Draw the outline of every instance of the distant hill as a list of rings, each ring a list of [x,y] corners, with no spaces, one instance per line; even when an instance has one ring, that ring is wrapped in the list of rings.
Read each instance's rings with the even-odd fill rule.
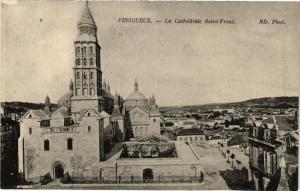
[[[299,97],[295,96],[291,97],[268,97],[253,99],[248,100],[240,102],[224,103],[218,103],[199,105],[179,106],[173,106],[161,107],[160,110],[162,112],[173,110],[176,111],[176,110],[187,111],[191,111],[199,109],[204,109],[211,110],[218,107],[223,108],[243,107],[247,107],[268,108],[284,109],[289,108],[298,108],[299,101]]]
[[[248,105],[246,106],[259,105],[263,105],[275,107],[285,107],[289,106],[293,107],[294,106],[298,106],[299,97],[264,97],[266,98],[261,98],[248,100],[241,102],[239,102],[239,104]]]
[[[21,102],[1,102],[1,106],[2,105],[7,109],[8,113],[21,113],[25,112],[30,109],[42,109],[46,106],[45,105],[44,103],[39,103]],[[51,106],[54,110],[57,106],[56,104],[51,104]]]

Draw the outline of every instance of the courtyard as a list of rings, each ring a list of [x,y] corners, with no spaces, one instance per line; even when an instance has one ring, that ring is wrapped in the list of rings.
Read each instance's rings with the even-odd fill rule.
[[[173,190],[177,189],[192,190],[197,190],[201,189],[210,190],[230,190],[234,189],[245,190],[249,189],[246,184],[243,188],[232,184],[224,175],[233,177],[239,175],[236,162],[234,162],[234,169],[232,168],[231,157],[229,164],[227,161],[227,155],[225,158],[222,154],[222,149],[224,153],[229,149],[231,153],[235,153],[235,159],[241,160],[241,164],[239,165],[239,169],[242,169],[243,167],[248,168],[248,156],[244,155],[243,149],[238,148],[224,147],[219,149],[217,144],[193,144],[189,146],[191,146],[196,155],[199,159],[198,164],[202,166],[203,170],[204,178],[203,182],[199,183],[142,183],[134,184],[136,183],[126,184],[102,184],[98,183],[88,184],[62,184],[58,181],[51,182],[47,185],[33,185],[32,188],[47,189],[96,189],[117,190],[121,189],[138,190],[148,190],[152,189],[161,190]],[[185,143],[181,142],[179,147],[183,147],[178,150],[179,152],[179,156],[182,156],[180,152],[187,146]],[[110,158],[108,161],[112,162],[116,156],[115,154],[114,157]],[[189,159],[190,156],[185,156],[184,159]]]
[[[237,164],[235,160],[236,159],[242,162],[239,166],[239,169],[245,168],[248,169],[248,156],[246,156],[241,148],[223,147],[219,148],[217,144],[195,144],[192,145],[194,149],[197,153],[200,158],[200,163],[203,168],[204,178],[204,184],[199,188],[210,190],[230,190],[235,189],[244,190],[248,189],[248,186],[242,187],[235,185],[230,184],[228,179],[224,178],[224,174],[232,176],[239,175],[240,171],[237,170]],[[222,155],[222,151],[226,153],[229,148],[230,154],[234,153],[235,156],[234,163],[234,170],[232,167],[232,160],[229,156],[229,163],[227,163],[227,155],[226,158]]]

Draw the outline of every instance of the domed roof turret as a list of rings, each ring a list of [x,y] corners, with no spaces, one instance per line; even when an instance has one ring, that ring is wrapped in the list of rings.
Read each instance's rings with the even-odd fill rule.
[[[126,106],[124,107],[131,108],[129,107],[139,106],[147,108],[149,107],[148,99],[138,90],[138,84],[137,80],[135,80],[134,87],[134,91],[131,93],[129,95],[125,101],[124,105]]]
[[[135,80],[134,87],[134,91],[131,93],[129,95],[126,100],[139,101],[148,101],[146,97],[138,90],[138,83],[136,79]]]

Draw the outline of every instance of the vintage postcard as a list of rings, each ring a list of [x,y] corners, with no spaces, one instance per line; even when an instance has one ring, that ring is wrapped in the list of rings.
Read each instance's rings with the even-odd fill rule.
[[[294,191],[298,189],[299,94],[300,50],[300,2],[212,2],[190,1],[98,1],[2,0],[1,5],[1,72],[0,78],[1,118],[1,189],[39,189],[162,190],[290,190]]]

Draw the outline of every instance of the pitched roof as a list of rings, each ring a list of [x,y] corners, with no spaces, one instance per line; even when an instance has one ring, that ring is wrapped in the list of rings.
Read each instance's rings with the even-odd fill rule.
[[[111,115],[113,117],[122,117],[121,113],[119,109],[119,107],[114,107],[113,111]]]
[[[63,105],[63,106],[60,107],[55,110],[51,113],[51,117],[57,117],[55,116],[64,118],[69,117],[71,117],[66,113],[68,112],[68,108],[67,107]]]
[[[29,113],[31,113],[35,116],[40,120],[49,119],[49,115],[43,110],[40,109],[36,110],[28,110],[19,120],[20,123]]]

